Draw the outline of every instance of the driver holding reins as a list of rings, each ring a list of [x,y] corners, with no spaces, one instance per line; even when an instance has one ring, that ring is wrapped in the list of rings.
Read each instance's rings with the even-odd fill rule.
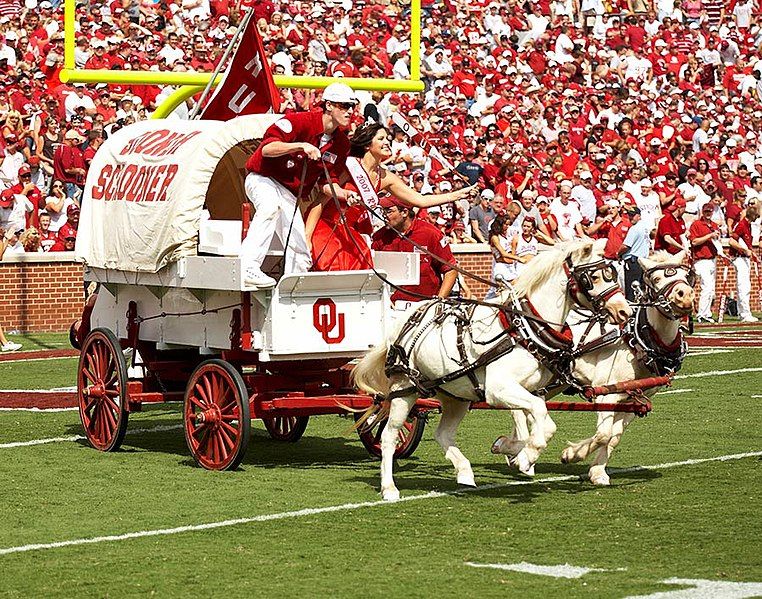
[[[358,103],[355,93],[347,84],[333,82],[324,89],[320,110],[285,115],[268,128],[258,148],[245,164],[249,173],[245,180],[246,195],[256,210],[246,237],[242,243],[241,253],[245,266],[244,285],[255,290],[273,287],[276,281],[262,271],[262,264],[275,234],[284,245],[284,274],[308,271],[312,264],[303,218],[297,204],[298,199],[308,198],[313,188],[324,175],[324,164],[332,181],[322,181],[322,192],[331,195],[331,184],[339,199],[347,199],[347,192],[338,185],[338,176],[344,169],[350,146],[345,130]]]

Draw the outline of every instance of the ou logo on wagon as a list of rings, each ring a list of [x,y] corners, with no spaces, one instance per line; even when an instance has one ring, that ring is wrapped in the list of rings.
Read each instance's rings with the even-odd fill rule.
[[[323,340],[328,344],[337,344],[342,342],[345,337],[345,314],[338,312],[335,302],[329,298],[318,298],[313,305],[313,325],[316,330],[321,333]]]

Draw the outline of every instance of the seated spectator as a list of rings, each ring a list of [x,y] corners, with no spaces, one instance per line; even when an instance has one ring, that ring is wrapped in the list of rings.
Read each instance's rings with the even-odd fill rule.
[[[67,220],[67,212],[69,207],[77,205],[75,201],[67,196],[64,189],[64,183],[60,180],[54,180],[51,189],[51,193],[45,200],[45,210],[50,217],[50,225],[49,230],[53,233],[57,233]]]

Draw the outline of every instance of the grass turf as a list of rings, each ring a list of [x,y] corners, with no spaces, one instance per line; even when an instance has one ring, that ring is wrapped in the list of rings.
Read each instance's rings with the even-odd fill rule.
[[[600,490],[578,480],[503,487],[436,499],[249,524],[213,530],[0,556],[3,572],[0,593],[5,596],[136,596],[155,592],[163,596],[200,595],[375,597],[382,595],[418,597],[444,596],[489,597],[518,593],[525,597],[581,596],[616,597],[676,589],[658,582],[670,577],[762,582],[762,551],[759,519],[760,459],[750,458],[738,461],[612,474],[613,487]],[[102,455],[78,441],[0,450],[3,462],[0,499],[6,507],[5,526],[0,529],[0,547],[5,547],[192,524],[378,499],[378,462],[369,458],[357,440],[344,434],[349,422],[333,417],[314,418],[299,444],[272,443],[258,422],[241,470],[230,473],[207,472],[193,466],[180,429],[142,434],[130,431],[180,423],[179,405],[163,405],[132,415],[123,451]],[[654,413],[633,423],[611,464],[616,467],[658,463],[762,450],[759,400],[751,397],[760,388],[761,372],[679,379],[674,389],[694,389],[690,393],[656,396]],[[508,430],[510,417],[503,412],[473,412],[461,426],[461,448],[472,461],[479,485],[497,484],[513,480],[503,461],[488,452],[492,439]],[[430,426],[415,456],[397,464],[397,483],[404,496],[457,489],[452,469],[433,440]],[[0,443],[81,433],[76,412],[48,414],[0,412]],[[590,415],[557,413],[558,433],[537,467],[537,478],[586,472],[587,465],[561,465],[556,461],[565,441],[591,435],[594,420]],[[569,564],[620,571],[591,573],[577,580],[560,580],[521,573],[469,568],[464,562]],[[759,366],[759,351],[747,349],[688,358],[681,375]]]

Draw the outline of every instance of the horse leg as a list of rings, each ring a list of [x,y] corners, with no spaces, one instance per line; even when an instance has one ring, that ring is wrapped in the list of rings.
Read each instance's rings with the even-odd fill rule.
[[[596,430],[596,434],[592,437],[576,442],[568,442],[566,448],[562,451],[561,462],[565,464],[579,462],[584,460],[592,453],[607,442],[610,437],[604,432],[610,428],[611,424],[606,422],[614,417],[613,412],[598,412]]]
[[[442,414],[434,436],[436,441],[442,448],[445,453],[445,457],[451,461],[455,469],[457,477],[457,483],[461,485],[476,487],[474,476],[470,462],[463,454],[456,445],[456,436],[459,425],[467,413],[469,406],[468,402],[460,401],[444,396],[438,396],[442,409]]]
[[[529,437],[529,431],[526,414],[521,410],[511,410],[510,412],[514,422],[514,427],[513,432],[510,438],[503,435],[496,439],[491,448],[492,454],[500,454],[504,455],[509,465],[511,464],[511,459],[515,457],[526,444]]]
[[[610,432],[610,437],[607,443],[600,448],[592,465],[589,470],[589,478],[591,483],[595,485],[604,486],[610,485],[610,479],[606,471],[607,465],[614,450],[618,445],[625,428],[630,424],[635,417],[635,414],[625,413],[617,413],[614,417]]]
[[[543,449],[547,446],[547,442],[545,425],[547,420],[547,410],[543,399],[532,394],[519,384],[504,377],[499,384],[487,386],[486,401],[491,405],[523,410],[530,422],[531,428],[527,442],[511,462],[524,474],[531,475],[533,467]]]
[[[416,401],[415,394],[402,397],[398,397],[391,400],[388,420],[381,437],[381,491],[383,499],[389,501],[397,501],[400,496],[393,479],[393,463],[396,446],[400,431],[406,421],[408,415]]]

